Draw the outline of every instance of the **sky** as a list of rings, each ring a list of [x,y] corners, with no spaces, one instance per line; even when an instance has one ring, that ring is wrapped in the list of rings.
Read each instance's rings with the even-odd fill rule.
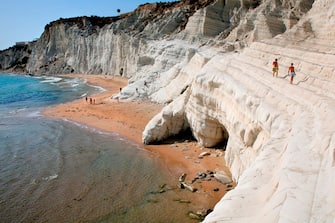
[[[17,42],[26,41],[32,41],[35,39],[40,37],[44,30],[45,25],[60,18],[67,18],[81,16],[114,16],[118,14],[116,9],[120,9],[122,13],[133,11],[139,5],[147,3],[162,2],[170,2],[173,0],[92,0],[0,0],[0,50],[2,50],[12,46]]]

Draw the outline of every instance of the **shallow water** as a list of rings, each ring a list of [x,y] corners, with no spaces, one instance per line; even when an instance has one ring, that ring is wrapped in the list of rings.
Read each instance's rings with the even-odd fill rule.
[[[100,90],[86,85],[84,81],[79,79],[35,78],[23,76],[0,74],[0,171],[0,222],[194,222],[187,217],[187,212],[193,210],[194,205],[181,203],[174,201],[180,199],[190,199],[189,193],[175,188],[177,180],[163,171],[156,156],[144,150],[139,146],[120,137],[116,134],[102,132],[82,125],[62,120],[49,119],[40,115],[40,110],[50,105],[64,102],[89,95]]]

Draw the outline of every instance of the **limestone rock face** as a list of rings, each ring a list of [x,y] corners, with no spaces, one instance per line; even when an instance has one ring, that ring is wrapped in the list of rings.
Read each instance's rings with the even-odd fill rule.
[[[335,218],[334,211],[334,180],[334,152],[335,144],[334,125],[330,124],[335,117],[335,100],[334,35],[335,2],[318,0],[314,2],[312,9],[293,23],[282,20],[286,30],[283,34],[272,37],[271,29],[251,29],[253,33],[264,40],[250,43],[250,45],[241,51],[228,53],[220,49],[201,47],[190,59],[183,61],[182,68],[167,77],[169,83],[187,78],[190,94],[185,104],[186,121],[200,145],[212,146],[223,140],[228,139],[225,158],[234,179],[238,183],[235,189],[227,193],[203,222],[333,222]],[[297,74],[292,85],[288,83],[287,68],[292,61],[295,65]],[[274,58],[279,58],[279,78],[272,77],[271,69]],[[280,7],[290,4],[296,8],[304,4],[311,6],[311,1],[283,1]],[[169,94],[150,94],[161,97],[170,98],[174,93],[174,88],[169,88]],[[257,19],[266,21],[267,17],[261,16]],[[264,5],[260,5],[253,10],[260,10]],[[325,16],[330,22],[324,22]],[[151,130],[146,128],[144,134]],[[171,115],[174,110],[168,110]],[[165,81],[164,76],[159,77]]]
[[[167,106],[148,123],[143,133],[142,139],[143,143],[147,144],[161,141],[171,136],[176,135],[181,132],[189,128],[188,124],[186,120],[185,107],[186,102],[189,96],[189,90],[186,90],[183,94]]]
[[[23,73],[40,74],[79,73],[120,75],[122,70],[122,75],[129,77],[133,77],[139,70],[148,65],[152,65],[155,60],[147,51],[147,47],[155,41],[165,38],[173,38],[185,28],[189,18],[198,10],[212,4],[215,0],[203,0],[193,2],[187,1],[168,3],[145,4],[140,6],[133,12],[124,14],[117,17],[100,18],[98,17],[81,17],[58,20],[47,25],[43,34],[37,41],[31,43],[31,47],[27,51],[28,59],[25,59],[20,71]],[[1,69],[13,72],[14,63],[22,63],[14,58],[11,54],[4,51],[0,53],[0,61]],[[197,31],[192,35],[203,35]],[[7,56],[11,59],[1,59]],[[7,61],[13,61],[10,65]],[[209,17],[206,13],[205,17]]]
[[[146,4],[138,7],[134,12],[128,13],[115,17],[104,18],[94,17],[81,17],[58,20],[47,25],[43,34],[37,41],[31,42],[25,52],[24,60],[16,60],[10,52],[4,51],[0,52],[0,68],[14,73],[14,67],[23,73],[40,74],[85,73],[119,75],[121,74],[127,77],[135,77],[146,66],[156,64],[156,60],[148,50],[155,42],[170,39],[180,39],[195,44],[192,48],[211,42],[216,37],[226,45],[233,46],[230,51],[254,41],[273,37],[284,32],[295,24],[311,7],[313,0],[287,0],[280,2],[269,0],[263,2],[257,1],[227,0],[203,0],[199,1],[184,1],[169,3]],[[161,71],[166,71],[176,64],[166,63],[172,65]],[[6,55],[11,59],[5,59]],[[187,46],[185,52],[189,51]]]
[[[62,21],[47,26],[42,36],[31,48],[24,70],[33,73],[52,73],[67,72],[98,73],[120,75],[123,67],[123,75],[129,77],[129,85],[115,96],[122,100],[132,100],[147,98],[153,101],[166,104],[165,108],[150,121],[143,132],[142,141],[147,144],[163,140],[188,128],[201,146],[213,147],[222,142],[226,143],[225,159],[237,186],[226,194],[203,222],[334,222],[335,216],[335,168],[335,136],[334,132],[335,106],[335,25],[335,0],[259,0],[193,1],[189,0],[175,3],[163,8],[158,4],[140,6],[135,12],[115,18],[111,23],[100,25],[91,20],[70,23]],[[297,71],[293,83],[289,84],[288,67],[293,62]],[[279,77],[272,77],[272,62],[276,57],[279,62]],[[0,60],[1,68],[6,69],[15,66],[14,59]],[[9,51],[1,51],[0,58],[10,55]],[[23,52],[16,58],[22,58]]]
[[[63,22],[57,22],[46,27],[46,30],[36,44],[31,57],[27,65],[28,72],[36,74],[55,73],[82,73],[119,74],[122,67],[126,76],[134,74],[135,70],[136,58],[135,56],[141,46],[139,39],[130,37],[129,35],[115,33],[114,26],[118,26],[117,21],[113,24],[102,27],[96,27],[90,23],[89,18],[83,18],[83,21],[80,21],[70,26],[67,21]]]
[[[224,0],[217,0],[215,3],[207,7],[200,9],[194,13],[194,14],[189,20],[187,24],[184,32],[191,35],[192,36],[201,34],[201,35],[214,37],[229,26],[228,21],[224,21]]]
[[[20,45],[18,46],[16,45],[7,49],[8,50],[0,51],[0,70],[10,70],[14,72],[18,72],[19,73],[26,69],[26,66],[30,56],[32,50],[31,47],[32,43],[28,44]]]
[[[241,3],[241,7],[237,9],[235,4],[233,8],[235,10],[230,10],[231,18],[231,25],[236,28],[230,32],[228,38],[226,38],[226,34],[222,36],[227,40],[232,41],[239,41],[243,40],[242,43],[247,45],[252,42],[271,38],[286,31],[294,26],[300,20],[303,15],[311,9],[314,0],[287,0],[279,1],[267,0],[263,1],[255,0],[243,0]]]

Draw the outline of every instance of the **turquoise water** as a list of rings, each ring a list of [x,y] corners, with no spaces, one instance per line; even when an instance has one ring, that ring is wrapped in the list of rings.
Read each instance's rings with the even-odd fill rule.
[[[0,74],[0,218],[0,222],[192,222],[187,216],[187,212],[193,208],[192,204],[180,204],[174,200],[179,199],[188,199],[187,192],[180,191],[174,188],[178,179],[173,179],[166,173],[161,171],[161,167],[156,156],[144,150],[139,146],[120,137],[116,134],[103,132],[75,123],[43,117],[39,111],[48,106],[84,97],[102,90],[88,85],[81,79],[74,79],[45,77],[37,78],[21,75]],[[158,193],[166,183],[165,193]]]

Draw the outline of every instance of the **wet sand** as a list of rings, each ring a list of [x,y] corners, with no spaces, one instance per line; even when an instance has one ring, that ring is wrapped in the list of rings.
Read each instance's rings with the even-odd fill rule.
[[[67,77],[78,77],[86,79],[89,84],[102,87],[107,91],[91,96],[90,97],[96,102],[92,105],[83,98],[75,101],[48,108],[42,113],[48,117],[68,119],[80,123],[105,131],[117,133],[121,136],[133,141],[157,155],[161,161],[162,167],[165,170],[175,179],[176,184],[178,184],[178,179],[183,173],[187,173],[186,182],[191,183],[192,179],[200,172],[222,170],[229,171],[224,163],[223,150],[219,149],[209,149],[199,147],[196,141],[181,139],[172,139],[171,143],[166,142],[159,145],[144,145],[141,140],[143,130],[150,119],[158,113],[164,106],[146,101],[138,101],[130,102],[120,101],[110,98],[113,94],[118,93],[121,88],[127,85],[128,80],[124,78],[101,75],[77,75],[67,75]],[[209,181],[202,181],[198,180],[192,184],[198,190],[194,193],[194,199],[192,202],[198,203],[199,208],[212,209],[229,188],[213,179]],[[199,154],[207,150],[211,154],[201,159],[198,158]]]

